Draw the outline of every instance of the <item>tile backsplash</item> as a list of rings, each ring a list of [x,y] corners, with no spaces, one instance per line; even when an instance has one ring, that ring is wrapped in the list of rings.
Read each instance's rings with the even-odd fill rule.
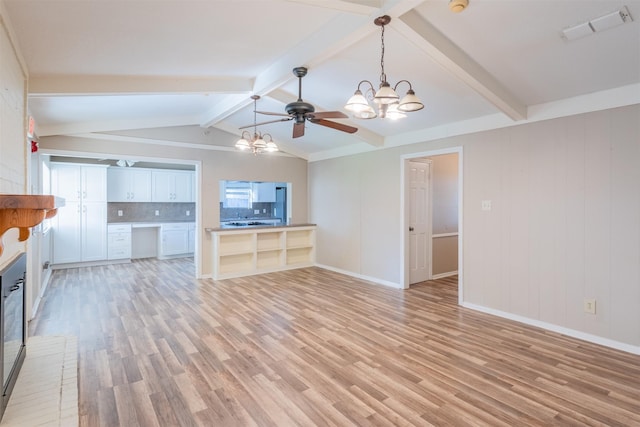
[[[188,222],[195,221],[195,213],[196,203],[156,203],[142,202],[138,203],[132,202],[109,202],[107,205],[107,217],[109,223],[136,222],[162,222],[181,221]],[[121,210],[122,216],[118,215]]]
[[[264,202],[262,203],[253,203],[251,209],[245,208],[225,208],[221,202],[220,205],[220,215],[221,221],[227,220],[253,218],[273,218],[273,209],[274,203]],[[255,213],[256,209],[259,213]]]

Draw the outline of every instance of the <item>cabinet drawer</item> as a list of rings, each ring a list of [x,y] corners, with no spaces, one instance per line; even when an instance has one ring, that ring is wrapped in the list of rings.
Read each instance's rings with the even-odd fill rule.
[[[187,231],[188,229],[188,224],[186,223],[177,223],[175,224],[163,224],[162,226],[162,230],[165,231]]]
[[[115,245],[130,245],[131,243],[131,235],[129,234],[121,233],[117,233],[115,234],[109,234],[108,237],[108,243],[110,246]]]
[[[115,259],[124,259],[131,258],[131,250],[130,246],[125,248],[121,248],[117,247],[118,248],[109,247],[108,252],[108,259],[112,260]]]
[[[109,224],[108,227],[108,233],[130,233],[131,231],[131,224]]]

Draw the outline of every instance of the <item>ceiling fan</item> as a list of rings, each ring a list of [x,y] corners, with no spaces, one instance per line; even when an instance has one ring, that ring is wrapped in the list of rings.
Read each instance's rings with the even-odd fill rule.
[[[242,129],[272,123],[294,120],[293,133],[293,138],[297,138],[303,136],[305,131],[305,119],[312,123],[338,130],[349,133],[355,133],[358,129],[355,127],[332,121],[325,119],[332,118],[348,118],[347,115],[339,111],[315,112],[315,107],[311,104],[302,100],[302,79],[307,73],[307,67],[297,67],[293,69],[293,74],[299,79],[298,84],[298,97],[297,101],[287,104],[285,108],[286,114],[273,112],[259,111],[255,111],[256,113],[275,116],[285,116],[283,118],[245,126],[238,128]]]

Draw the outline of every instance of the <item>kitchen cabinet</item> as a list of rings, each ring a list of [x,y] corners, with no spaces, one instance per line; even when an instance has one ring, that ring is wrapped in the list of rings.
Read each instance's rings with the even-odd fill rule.
[[[188,226],[188,253],[194,253],[195,251],[195,223],[189,223]]]
[[[58,214],[52,219],[53,263],[58,264],[105,260],[107,256],[107,239],[106,166],[98,165],[86,165],[66,163],[57,163],[51,162],[51,179],[52,191],[55,195],[66,198],[65,206],[58,209]]]
[[[272,203],[276,202],[276,182],[251,182],[252,190],[252,201],[260,203],[263,202]]]
[[[173,224],[162,224],[160,232],[161,234],[161,240],[159,257],[162,258],[179,255],[183,255],[189,253],[189,232],[187,223],[177,223]]]
[[[107,202],[151,202],[152,198],[152,173],[150,169],[136,168],[122,168],[110,167],[107,171]]]
[[[190,171],[156,170],[152,170],[152,202],[194,202],[192,188],[192,184],[194,172]]]
[[[131,224],[108,224],[108,254],[107,259],[109,260],[130,259],[132,253],[131,228]]]
[[[197,198],[196,176],[195,172],[191,172],[190,174],[191,180],[190,178],[191,198],[190,202],[196,202]]]
[[[311,266],[315,264],[315,225],[305,225],[301,226],[289,226],[270,228],[237,229],[212,231],[214,261],[213,270],[213,278],[216,280]]]

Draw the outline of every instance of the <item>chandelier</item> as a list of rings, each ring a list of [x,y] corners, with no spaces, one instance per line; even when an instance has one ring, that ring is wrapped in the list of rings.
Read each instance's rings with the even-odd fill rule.
[[[374,24],[381,27],[381,58],[380,62],[381,68],[379,91],[375,91],[373,84],[368,80],[362,80],[358,85],[357,89],[354,94],[347,102],[345,109],[353,113],[353,118],[364,119],[371,119],[377,117],[383,118],[396,119],[405,117],[407,112],[413,112],[423,109],[424,105],[414,93],[411,83],[407,80],[401,80],[392,88],[387,79],[384,68],[384,55],[385,51],[384,38],[385,25],[389,24],[391,19],[388,15],[384,15],[375,19]],[[407,83],[409,88],[405,95],[401,100],[396,90],[401,83]],[[373,101],[378,110],[376,112],[369,102],[368,99]],[[367,98],[363,93],[360,86],[365,85],[365,91]]]
[[[271,135],[267,133],[263,134],[257,131],[257,125],[256,123],[257,119],[256,115],[257,105],[257,101],[261,97],[257,95],[252,95],[251,98],[254,102],[254,122],[253,129],[254,127],[253,135],[247,131],[243,131],[240,139],[236,142],[235,147],[246,152],[248,150],[256,154],[264,152],[274,152],[278,151],[278,147],[272,139]]]

